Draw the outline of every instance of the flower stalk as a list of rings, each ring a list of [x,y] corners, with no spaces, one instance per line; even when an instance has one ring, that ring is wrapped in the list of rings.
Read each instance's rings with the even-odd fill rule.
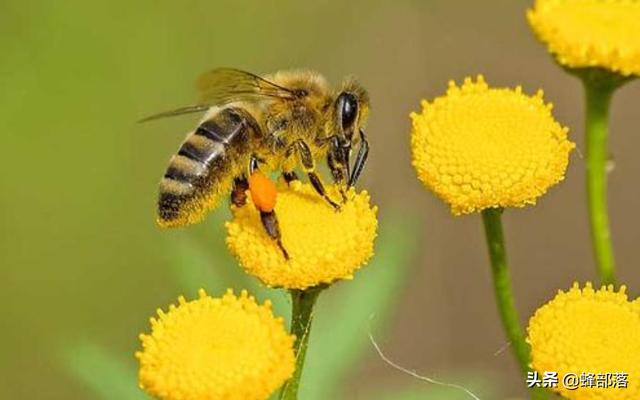
[[[586,100],[586,120],[585,124],[586,134],[586,178],[586,182],[592,242],[596,260],[597,270],[602,284],[606,285],[615,283],[615,264],[610,232],[607,202],[607,172],[606,167],[608,155],[608,122],[609,110],[613,89],[609,87],[602,87],[592,84],[587,80],[583,80],[584,84]]]
[[[610,230],[607,200],[607,164],[609,156],[608,147],[608,132],[610,104],[615,90],[628,79],[600,69],[584,69],[577,72],[583,83],[585,93],[586,113],[585,121],[586,139],[586,182],[592,242],[597,269],[602,285],[615,284],[615,262]]]
[[[290,290],[292,302],[292,311],[290,332],[296,337],[294,349],[296,360],[294,373],[290,380],[286,383],[281,392],[280,400],[297,400],[300,383],[304,365],[313,318],[313,308],[320,293],[326,286],[319,286],[303,290],[295,289]]]
[[[497,303],[504,329],[510,342],[516,358],[524,375],[529,371],[529,348],[525,341],[523,332],[520,326],[518,314],[515,305],[511,287],[509,268],[507,263],[501,216],[503,209],[497,208],[491,208],[483,210],[482,215],[487,243],[491,264],[495,294]]]
[[[524,378],[530,370],[530,350],[520,325],[519,318],[512,292],[510,276],[506,253],[501,217],[503,208],[489,208],[482,211],[482,215],[492,271],[495,296],[503,327],[519,365]],[[546,399],[545,390],[538,388],[532,388],[532,399]]]

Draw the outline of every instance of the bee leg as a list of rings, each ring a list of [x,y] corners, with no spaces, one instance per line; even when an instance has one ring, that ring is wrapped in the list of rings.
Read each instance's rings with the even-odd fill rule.
[[[294,143],[297,147],[301,163],[312,185],[318,194],[320,194],[336,211],[340,210],[340,206],[332,200],[330,199],[320,178],[315,171],[315,163],[308,145],[303,140],[299,140]]]
[[[245,174],[241,175],[241,176],[234,178],[233,187],[231,194],[231,201],[235,206],[240,207],[246,204],[247,200],[246,191],[249,190],[249,184]],[[260,161],[260,159],[253,155],[250,160],[248,168],[248,174],[250,175],[254,173],[258,168]]]
[[[269,211],[260,211],[261,221],[264,228],[267,233],[276,243],[282,252],[286,260],[289,260],[289,255],[283,245],[281,240],[281,236],[280,232],[277,218],[274,210]]]
[[[274,240],[281,251],[286,260],[288,260],[289,256],[281,241],[281,235],[278,222],[276,215],[275,210],[271,208],[267,209],[263,209],[256,203],[254,203],[260,212],[261,220],[263,227],[270,238]],[[257,171],[261,160],[254,155],[251,158],[248,167],[249,174],[252,175]],[[246,188],[252,190],[256,189],[250,186],[247,179],[243,179],[246,184]],[[246,193],[245,195],[245,202],[246,200]]]
[[[352,173],[349,178],[349,187],[354,186],[358,179],[363,169],[367,159],[369,151],[369,145],[364,132],[361,128],[359,131],[360,139],[359,147]]]
[[[247,197],[246,192],[249,188],[248,182],[244,175],[234,179],[233,188],[231,194],[231,201],[236,207],[240,207],[244,206],[247,202]]]
[[[296,171],[284,171],[282,174],[282,176],[287,184],[288,186],[291,182],[295,181],[300,180],[295,172]]]
[[[337,136],[334,136],[331,142],[327,157],[328,166],[332,174],[334,182],[339,186],[343,202],[343,203],[347,201],[345,190],[345,185],[344,185],[350,174],[349,169],[349,151],[348,147],[342,146]]]
[[[261,160],[254,155],[252,155],[250,159],[250,160],[248,168],[249,176],[253,174],[258,168]]]

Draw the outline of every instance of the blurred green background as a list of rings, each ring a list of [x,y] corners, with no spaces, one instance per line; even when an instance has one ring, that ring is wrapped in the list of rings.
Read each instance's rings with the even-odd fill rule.
[[[200,226],[180,231],[160,231],[154,224],[156,188],[168,160],[198,117],[190,116],[141,125],[134,122],[143,116],[193,102],[195,76],[216,66],[233,66],[260,73],[303,66],[323,72],[333,83],[352,73],[369,89],[373,106],[368,131],[373,149],[361,183],[380,207],[381,229],[376,259],[351,282],[342,282],[321,298],[303,385],[303,399],[469,399],[460,391],[435,387],[395,371],[382,361],[367,338],[371,331],[390,359],[433,378],[464,384],[484,399],[524,397],[522,384],[503,337],[494,303],[479,217],[452,218],[446,207],[420,186],[410,165],[408,144],[409,112],[419,108],[419,100],[444,93],[447,81],[482,72],[492,85],[522,85],[529,94],[541,87],[555,106],[555,117],[571,128],[572,138],[582,145],[582,99],[579,83],[561,72],[530,32],[523,15],[529,1],[315,1],[113,1],[109,2],[4,0],[0,4],[0,129],[2,148],[0,180],[0,399],[144,399],[137,389],[133,353],[139,347],[137,334],[148,329],[148,317],[183,293],[192,298],[200,285],[217,294],[227,287],[251,287],[261,300],[273,297],[279,313],[286,315],[289,302],[283,292],[267,290],[242,273],[225,251],[222,224],[227,213],[219,210]],[[523,321],[558,289],[569,287],[572,281],[595,279],[583,198],[584,163],[578,150],[573,154],[566,180],[533,207],[507,212],[506,227],[517,300]],[[623,88],[614,101],[612,147],[616,166],[611,181],[611,209],[620,276],[635,297],[640,291],[640,274],[634,261],[638,216],[638,103],[640,84]]]

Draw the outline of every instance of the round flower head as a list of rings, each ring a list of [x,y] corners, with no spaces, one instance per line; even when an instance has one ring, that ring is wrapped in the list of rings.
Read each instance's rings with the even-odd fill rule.
[[[634,0],[537,0],[533,9],[528,11],[528,20],[539,39],[547,45],[550,52],[555,55],[559,63],[570,68],[599,67],[625,75],[640,75],[640,1]]]
[[[595,291],[589,282],[582,290],[576,282],[568,292],[559,292],[555,298],[537,310],[529,322],[528,333],[528,341],[531,346],[532,367],[542,374],[546,371],[558,372],[559,384],[554,390],[566,398],[583,400],[640,399],[640,302],[628,302],[623,285],[617,293],[611,285]],[[562,378],[568,374],[576,374],[580,380],[578,389],[569,390],[562,383]],[[597,387],[599,379],[606,387]]]
[[[167,313],[158,309],[158,318],[151,318],[152,333],[140,335],[143,350],[135,354],[140,363],[139,378],[140,386],[152,396],[165,400],[213,400],[222,399],[265,400],[293,374],[295,359],[292,346],[295,338],[286,333],[282,319],[273,317],[269,301],[260,306],[244,291],[237,298],[230,289],[222,298],[211,298],[201,289],[199,298],[188,302],[181,296],[177,306],[171,305]]]
[[[257,277],[267,286],[293,289],[303,289],[323,284],[328,284],[340,279],[351,279],[354,272],[367,262],[373,253],[373,245],[377,228],[377,208],[371,206],[367,191],[357,193],[352,188],[346,194],[347,200],[337,212],[308,184],[295,181],[288,186],[283,184],[279,189],[275,210],[281,234],[281,241],[289,256],[287,261],[273,239],[268,236],[262,224],[259,211],[254,206],[232,207],[233,218],[227,225],[227,245],[247,272]],[[339,198],[340,194],[335,187],[327,187],[328,193],[334,198]]]
[[[450,205],[453,213],[459,215],[496,207],[521,207],[527,204],[533,204],[551,186],[562,180],[568,164],[568,155],[575,145],[567,139],[567,129],[559,125],[551,114],[551,104],[544,104],[541,90],[534,97],[523,94],[519,86],[514,90],[506,88],[490,88],[480,75],[475,83],[468,77],[460,88],[452,81],[445,96],[439,97],[432,102],[422,101],[422,113],[411,113],[413,125],[411,139],[412,159],[419,178],[429,189]]]

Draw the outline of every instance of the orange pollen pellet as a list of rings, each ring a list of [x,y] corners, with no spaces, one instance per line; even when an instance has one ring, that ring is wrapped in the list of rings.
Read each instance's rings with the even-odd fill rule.
[[[275,208],[277,193],[276,186],[269,178],[259,171],[255,171],[248,179],[249,187],[253,202],[258,210],[265,212],[270,212]]]

